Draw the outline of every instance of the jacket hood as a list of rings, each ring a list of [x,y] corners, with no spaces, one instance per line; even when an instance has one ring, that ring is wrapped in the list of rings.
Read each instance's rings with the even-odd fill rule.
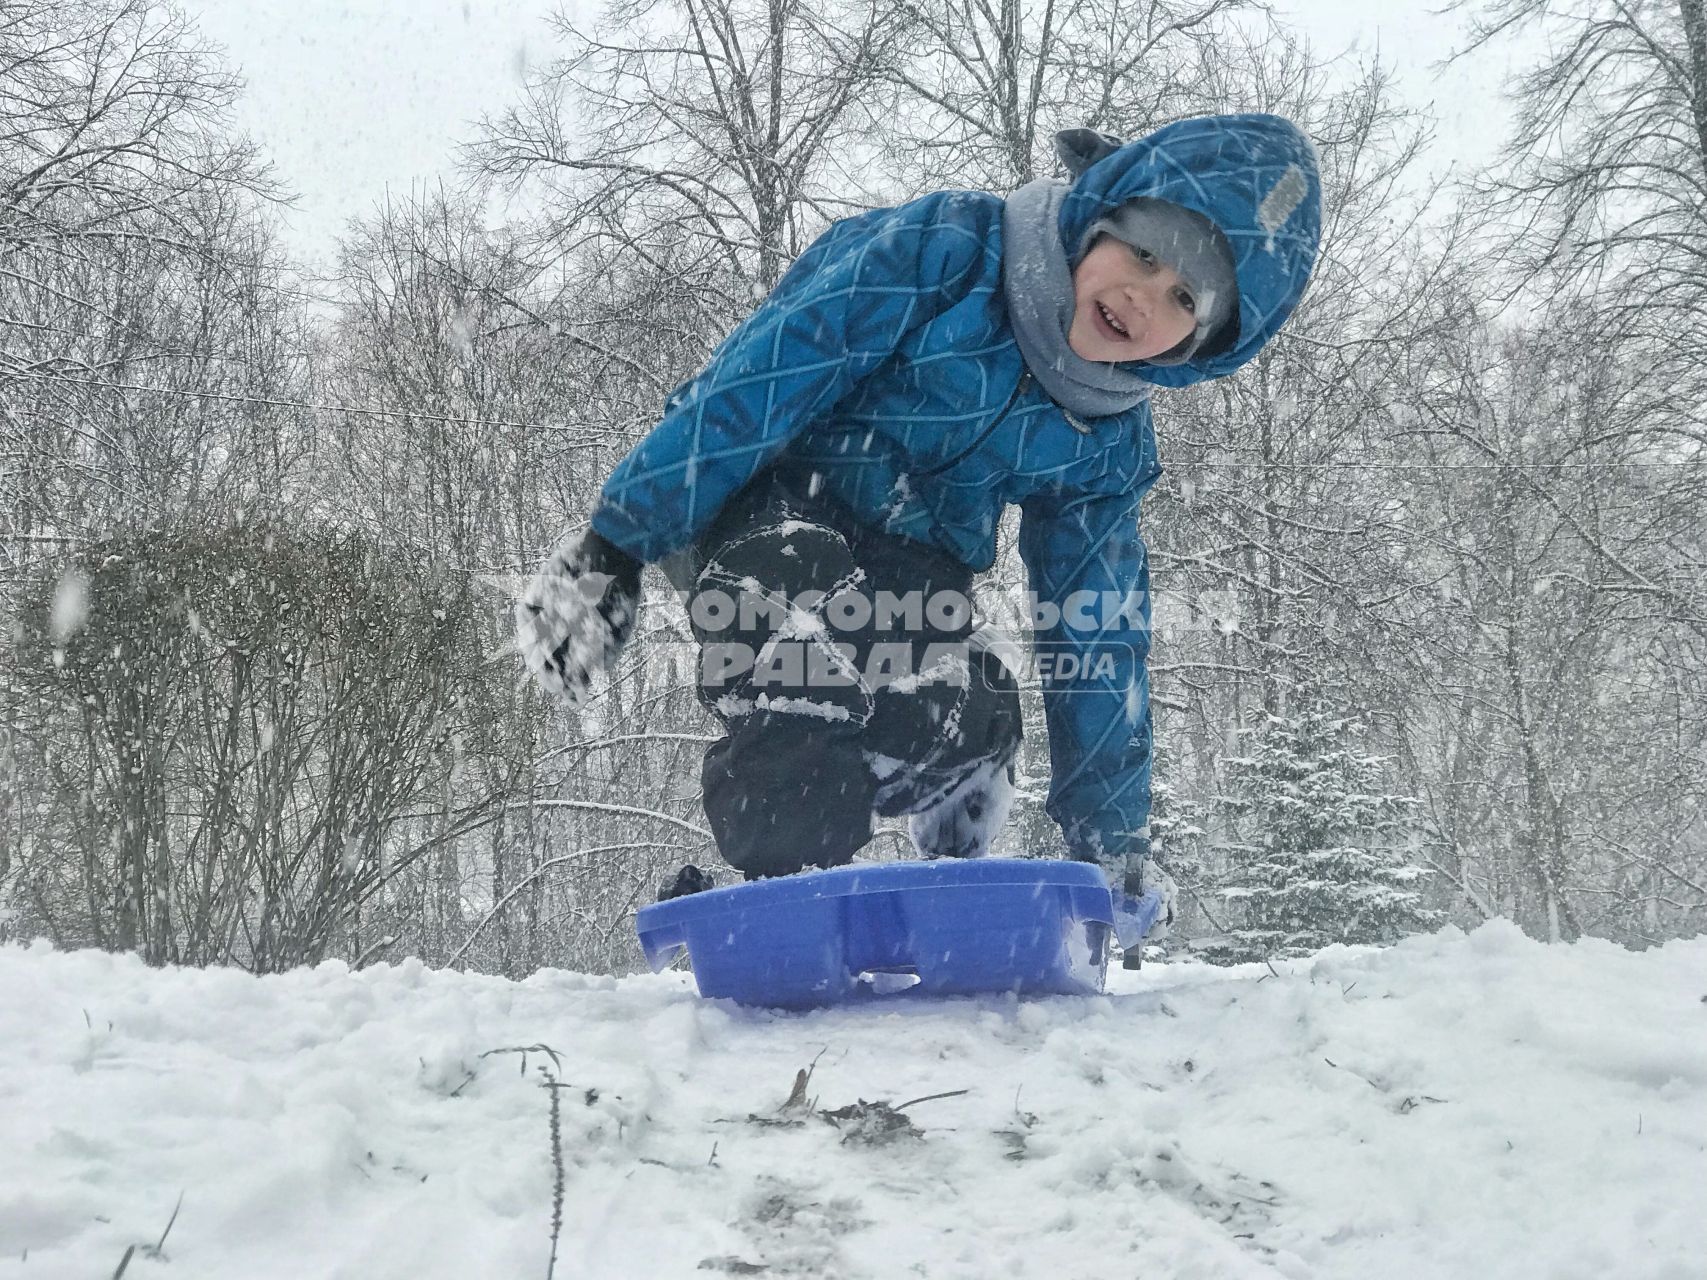
[[[1239,292],[1238,335],[1231,346],[1171,368],[1135,363],[1139,375],[1155,385],[1176,387],[1231,374],[1256,355],[1288,318],[1305,291],[1318,252],[1321,212],[1320,180],[1314,146],[1290,120],[1272,114],[1234,114],[1182,120],[1112,151],[1080,172],[1061,203],[1058,226],[1063,246],[1078,246],[1090,226],[1129,199],[1144,196],[1170,201],[1207,217],[1221,229],[1232,249]]]

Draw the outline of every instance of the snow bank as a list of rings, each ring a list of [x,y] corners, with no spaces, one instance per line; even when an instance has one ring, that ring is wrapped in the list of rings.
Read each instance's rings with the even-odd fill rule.
[[[230,971],[151,971],[127,956],[0,947],[0,1277],[112,1276],[128,1246],[156,1244],[183,1196],[161,1256],[138,1247],[126,1279],[546,1276],[554,1189],[545,1066],[556,1074],[564,1197],[556,1276],[1089,1277],[1698,1277],[1706,1273],[1707,940],[1636,954],[1596,942],[1549,949],[1495,923],[1467,936],[1452,929],[1384,951],[1339,949],[1270,971],[1176,964],[1115,976],[1113,998],[903,1003],[806,1015],[779,1015],[699,1002],[682,975],[607,980],[551,971],[520,983],[401,965],[352,973],[339,963],[261,980]],[[815,1062],[804,1100],[784,1108],[799,1070]]]

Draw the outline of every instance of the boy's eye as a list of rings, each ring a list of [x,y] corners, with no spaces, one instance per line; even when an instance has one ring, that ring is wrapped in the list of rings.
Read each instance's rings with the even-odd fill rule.
[[[1182,289],[1176,291],[1175,297],[1178,304],[1189,314],[1195,314],[1196,305],[1195,300],[1189,292]]]

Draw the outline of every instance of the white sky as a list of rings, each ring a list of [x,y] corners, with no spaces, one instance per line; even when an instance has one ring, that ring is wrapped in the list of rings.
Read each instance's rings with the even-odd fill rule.
[[[472,136],[472,122],[514,100],[527,61],[544,62],[554,54],[544,23],[556,0],[188,0],[185,5],[207,38],[224,47],[249,84],[237,121],[260,142],[280,178],[301,197],[297,209],[285,215],[289,245],[302,257],[326,256],[345,221],[370,211],[386,194],[451,173],[455,144]],[[1277,0],[1278,11],[1307,33],[1323,56],[1355,48],[1364,55],[1378,50],[1399,72],[1402,89],[1414,103],[1433,103],[1440,122],[1430,168],[1481,163],[1499,140],[1507,112],[1495,91],[1509,58],[1505,51],[1480,54],[1437,79],[1431,65],[1461,41],[1462,18],[1430,13],[1442,0],[1382,0],[1377,13],[1369,0]]]

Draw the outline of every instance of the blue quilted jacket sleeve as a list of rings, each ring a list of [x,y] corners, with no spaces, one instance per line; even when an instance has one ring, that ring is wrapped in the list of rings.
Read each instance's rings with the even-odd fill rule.
[[[723,343],[703,370],[672,397],[659,424],[614,468],[591,520],[597,532],[643,561],[655,561],[686,546],[709,525],[728,499],[856,384],[890,357],[909,332],[952,304],[995,252],[983,223],[1000,217],[967,193],[944,192],[837,222],[798,258],[766,299]]]
[[[1150,806],[1152,741],[1148,671],[1151,608],[1147,559],[1136,516],[1145,483],[1126,493],[1042,496],[1024,504],[1019,545],[1039,606],[1036,639],[1049,735],[1052,779],[1046,810],[1061,827],[1070,852],[1078,859],[1095,860],[1142,850]]]

